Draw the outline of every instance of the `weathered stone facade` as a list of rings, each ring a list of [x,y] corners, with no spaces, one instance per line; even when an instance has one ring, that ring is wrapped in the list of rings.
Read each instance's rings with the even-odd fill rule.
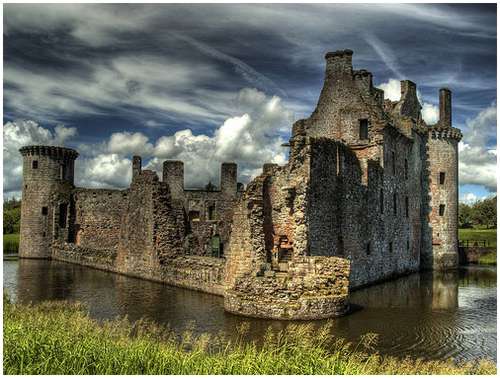
[[[401,82],[401,97],[399,101],[384,100],[384,91],[373,87],[371,72],[352,69],[352,50],[343,50],[326,54],[325,82],[316,108],[309,118],[295,122],[292,129],[289,160],[286,165],[265,164],[262,173],[246,186],[237,183],[237,166],[233,163],[222,163],[220,185],[197,189],[184,188],[184,164],[179,161],[164,161],[161,181],[154,171],[142,170],[140,157],[134,156],[132,167],[133,177],[129,189],[117,190],[75,188],[73,184],[74,161],[78,154],[73,150],[59,147],[31,146],[22,148],[24,177],[20,253],[21,257],[52,258],[221,295],[227,311],[250,316],[284,319],[315,319],[341,315],[347,311],[349,290],[424,268],[446,269],[457,267],[458,145],[462,133],[451,126],[451,92],[445,88],[440,91],[440,121],[435,125],[427,126],[422,118],[415,84],[407,80]]]

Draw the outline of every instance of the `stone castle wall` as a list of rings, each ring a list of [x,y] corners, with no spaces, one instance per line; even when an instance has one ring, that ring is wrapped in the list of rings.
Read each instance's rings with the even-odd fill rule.
[[[120,230],[122,223],[122,218],[128,199],[128,190],[93,189],[77,188],[72,192],[75,212],[74,217],[74,229],[73,231],[74,237],[69,240],[79,246],[92,249],[106,249],[117,250],[120,239]]]
[[[309,118],[297,121],[293,124],[288,164],[264,164],[262,174],[249,183],[245,191],[237,181],[236,163],[222,163],[219,186],[209,184],[203,189],[184,188],[184,164],[180,161],[164,161],[161,181],[155,172],[142,169],[140,156],[133,156],[131,186],[125,190],[86,189],[73,187],[75,150],[54,147],[34,146],[22,148],[24,174],[20,253],[22,257],[41,257],[57,259],[225,296],[226,310],[250,316],[289,319],[310,319],[341,315],[348,310],[349,290],[424,268],[446,269],[457,266],[458,153],[457,144],[461,137],[460,131],[451,127],[451,91],[440,90],[440,122],[430,127],[422,120],[416,85],[408,80],[401,81],[401,97],[399,101],[384,100],[383,91],[374,87],[371,73],[365,70],[353,70],[351,50],[327,53],[324,85],[316,108]]]

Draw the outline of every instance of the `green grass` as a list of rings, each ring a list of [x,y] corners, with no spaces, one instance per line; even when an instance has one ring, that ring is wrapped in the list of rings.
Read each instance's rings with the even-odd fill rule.
[[[133,324],[123,318],[99,324],[90,318],[82,307],[77,304],[66,302],[47,302],[37,305],[27,305],[11,304],[4,300],[4,351],[3,358],[4,374],[328,374],[496,374],[496,367],[493,362],[482,360],[458,365],[451,361],[427,361],[380,356],[373,349],[376,336],[372,334],[364,336],[358,346],[354,346],[343,341],[331,339],[330,332],[331,323],[317,331],[310,325],[289,324],[284,331],[274,332],[268,331],[261,346],[243,341],[250,325],[244,323],[238,330],[238,341],[231,342],[223,335],[203,335],[195,337],[192,331],[188,329],[180,336],[151,322],[142,320]]]
[[[3,248],[4,254],[16,254],[18,253],[19,245],[19,234],[4,234],[3,237]]]
[[[497,229],[482,229],[474,228],[472,229],[459,229],[459,240],[487,240],[488,243],[487,246],[496,247]]]
[[[496,257],[497,257],[495,252],[493,252],[484,255],[480,257],[478,263],[484,265],[496,265],[497,262]]]

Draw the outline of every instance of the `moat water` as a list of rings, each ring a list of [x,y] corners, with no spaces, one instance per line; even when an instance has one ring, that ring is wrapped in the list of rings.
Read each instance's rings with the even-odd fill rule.
[[[457,360],[471,360],[477,358],[488,358],[496,361],[497,335],[496,268],[484,267],[466,267],[454,272],[439,274],[430,272],[416,274],[353,292],[351,298],[355,311],[349,315],[335,320],[332,332],[337,336],[355,342],[359,341],[360,336],[367,333],[379,333],[378,349],[380,353],[401,356],[421,357],[428,359],[442,359],[451,357]],[[197,332],[202,332],[235,334],[236,327],[243,322],[250,322],[249,339],[259,339],[269,326],[280,330],[289,322],[245,318],[224,312],[222,297],[197,292],[60,262],[37,260],[21,260],[16,261],[4,261],[4,287],[14,301],[35,303],[45,300],[63,299],[82,302],[87,305],[91,316],[101,320],[127,315],[131,320],[147,317],[180,332],[193,323]],[[314,325],[321,326],[326,321],[313,321]]]

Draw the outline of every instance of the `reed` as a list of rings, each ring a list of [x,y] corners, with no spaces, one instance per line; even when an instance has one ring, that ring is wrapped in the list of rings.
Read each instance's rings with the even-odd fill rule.
[[[238,334],[237,341],[233,341],[221,334],[212,335],[204,334],[195,336],[194,329],[189,327],[180,335],[145,319],[132,323],[125,318],[99,323],[89,317],[85,308],[78,304],[62,301],[29,305],[13,304],[4,298],[4,374],[323,374],[327,375],[338,374],[496,374],[496,365],[492,362],[483,360],[460,364],[450,361],[428,361],[380,356],[374,349],[377,335],[365,335],[356,346],[339,339],[333,340],[330,331],[331,323],[318,330],[309,325],[291,324],[279,332],[268,330],[261,345],[244,341],[249,325],[244,323],[236,330]]]

